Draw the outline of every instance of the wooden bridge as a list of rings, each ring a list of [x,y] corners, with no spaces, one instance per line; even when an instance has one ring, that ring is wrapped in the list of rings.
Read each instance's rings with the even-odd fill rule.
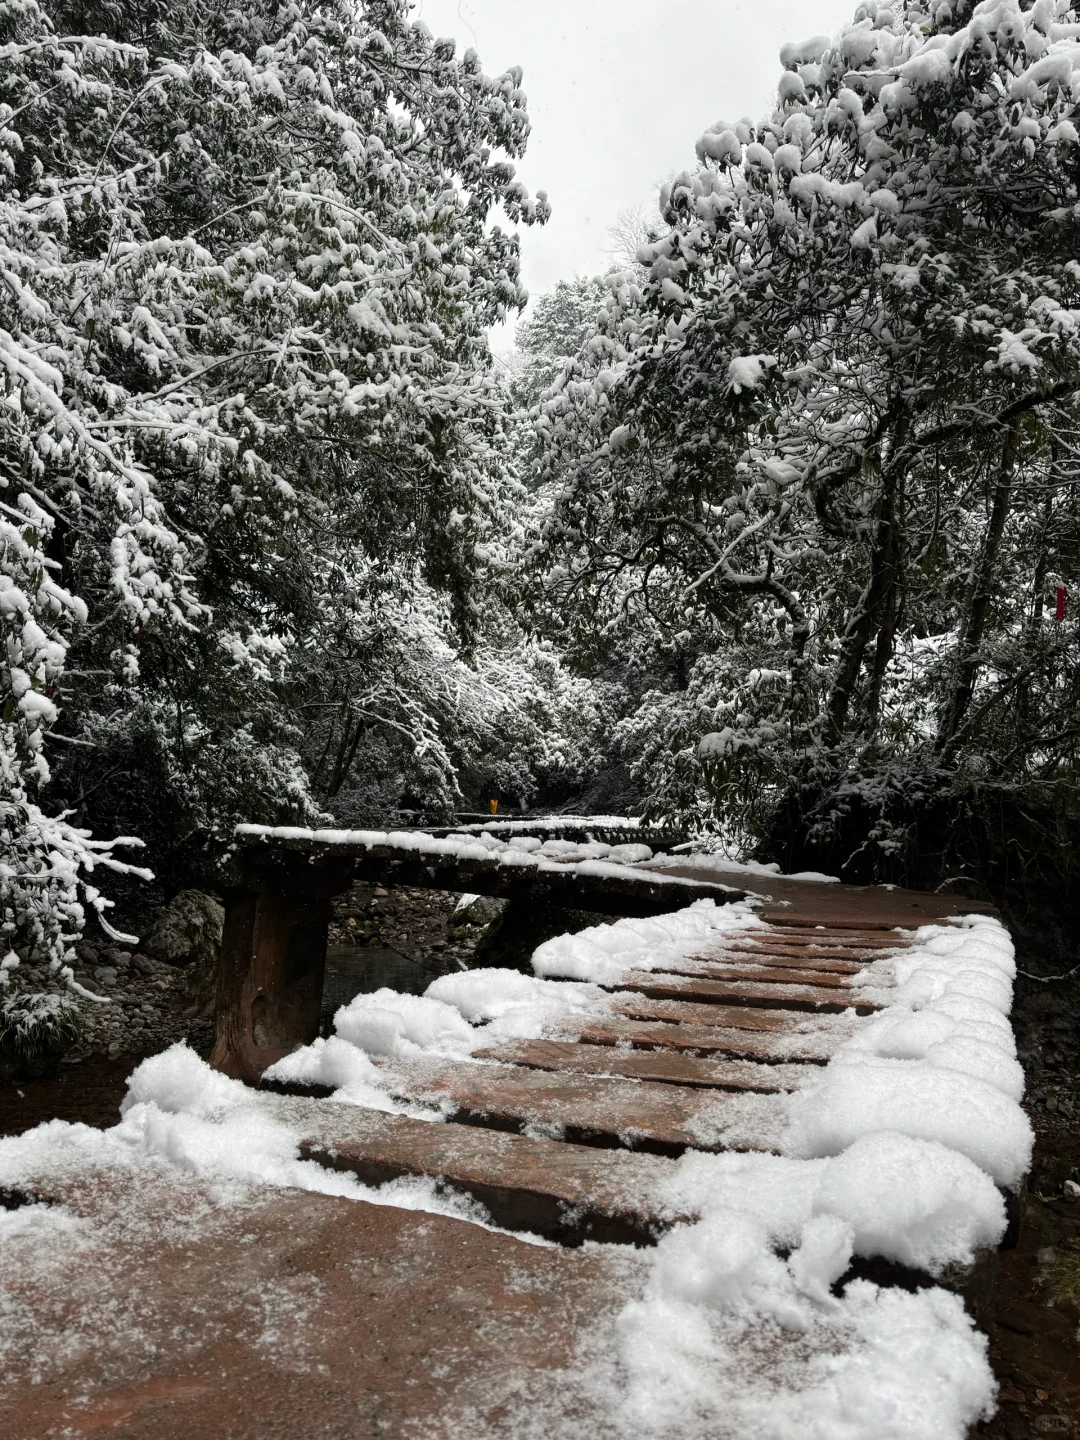
[[[748,923],[665,963],[661,972],[635,966],[632,960],[606,980],[604,1013],[562,1017],[538,1037],[495,1040],[465,1058],[414,1056],[376,1062],[387,1094],[441,1114],[447,1123],[340,1103],[313,1087],[259,1098],[300,1136],[300,1156],[372,1186],[410,1179],[471,1200],[502,1230],[544,1237],[556,1246],[540,1247],[448,1217],[328,1195],[267,1189],[235,1211],[189,1225],[177,1208],[176,1187],[139,1180],[136,1200],[122,1177],[88,1185],[81,1178],[54,1193],[90,1224],[137,1203],[145,1233],[141,1249],[124,1241],[94,1291],[94,1306],[122,1308],[128,1293],[140,1295],[139,1344],[113,1344],[109,1326],[79,1345],[53,1344],[49,1386],[23,1386],[6,1412],[14,1433],[180,1440],[195,1435],[511,1437],[523,1406],[534,1416],[562,1402],[584,1338],[638,1293],[635,1252],[612,1250],[610,1241],[649,1247],[672,1226],[696,1218],[693,1206],[672,1204],[678,1156],[715,1150],[772,1151],[784,1097],[812,1082],[843,1039],[870,1023],[880,998],[869,1000],[851,987],[851,976],[877,958],[909,945],[914,929],[956,910],[955,898],[768,878],[754,879],[765,924]],[[723,904],[743,896],[747,875],[690,868],[682,875],[586,860],[530,863],[456,841],[342,832],[246,831],[239,836],[231,879],[220,996],[216,1066],[255,1083],[270,1060],[314,1037],[330,898],[358,878],[524,898],[569,896],[575,906],[636,914],[670,911],[699,897]],[[574,1434],[624,1438],[600,1398],[576,1391],[570,1403]],[[976,1315],[991,1270],[984,1264],[962,1281]],[[927,1283],[884,1264],[862,1271],[885,1283]],[[181,1207],[199,1216],[219,1203],[188,1195]],[[67,1333],[72,1305],[57,1310],[58,1335]]]
[[[692,877],[647,871],[593,857],[553,859],[492,840],[487,848],[469,835],[452,839],[416,832],[317,831],[240,826],[226,889],[226,916],[219,983],[216,1041],[212,1064],[224,1072],[254,1084],[272,1062],[318,1034],[331,900],[359,881],[483,895],[506,899],[524,908],[551,905],[616,916],[660,914],[706,897],[720,903],[743,898],[744,889]]]
[[[871,1014],[876,1005],[859,1001],[847,981],[870,960],[904,945],[903,933],[956,911],[956,899],[877,887],[830,886],[765,875],[758,914],[769,923],[731,936],[709,953],[664,966],[663,973],[629,968],[608,984],[614,999],[604,1019],[565,1022],[563,1033],[483,1047],[471,1062],[386,1062],[385,1083],[398,1098],[437,1106],[455,1123],[447,1128],[390,1114],[349,1115],[347,1136],[335,1127],[304,1142],[302,1155],[377,1185],[404,1175],[423,1176],[477,1197],[499,1225],[576,1244],[585,1238],[645,1242],[671,1221],[646,1203],[620,1201],[619,1195],[646,1195],[655,1156],[676,1156],[691,1149],[769,1148],[766,1124],[757,1135],[728,1125],[729,1095],[781,1093],[799,1084],[799,1068],[824,1065],[838,1042],[827,1034],[803,1033],[808,1014]],[[529,862],[530,852],[476,850],[460,840],[405,833],[269,831],[249,826],[242,831],[228,902],[214,1065],[253,1084],[273,1061],[316,1036],[330,896],[358,880],[488,894],[533,903],[555,897],[574,907],[620,915],[659,914],[703,898],[722,904],[745,898],[744,871],[660,871],[584,861]],[[561,1134],[562,1140],[527,1137],[538,1127]]]
[[[545,817],[489,819],[424,830],[435,837],[445,838],[455,835],[487,835],[504,839],[521,836],[577,842],[601,841],[611,844],[643,844],[657,851],[669,851],[688,844],[690,838],[685,831],[671,827],[637,823],[619,817],[603,816],[551,816]]]

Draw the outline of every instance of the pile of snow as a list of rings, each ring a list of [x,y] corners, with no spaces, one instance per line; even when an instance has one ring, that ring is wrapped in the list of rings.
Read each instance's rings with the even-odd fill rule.
[[[538,1038],[550,1033],[564,1034],[566,1021],[598,1019],[610,1013],[615,996],[595,985],[555,982],[495,967],[442,975],[419,997],[385,988],[358,996],[335,1013],[333,1036],[294,1051],[265,1071],[265,1078],[275,1081],[335,1086],[335,1099],[353,1101],[351,1074],[342,1055],[349,1049],[370,1066],[370,1057],[402,1059],[423,1056],[466,1060],[474,1051],[511,1038]],[[379,1083],[373,1066],[371,1074],[357,1072],[364,1083]]]
[[[709,872],[733,872],[761,879],[775,878],[813,883],[836,884],[842,883],[839,877],[815,871],[805,871],[785,873],[776,862],[733,861],[718,851],[699,851],[685,854],[679,853],[663,854],[655,858],[651,868],[688,868]]]
[[[934,1143],[885,1132],[863,1138],[833,1159],[797,1160],[767,1155],[686,1155],[668,1189],[674,1207],[701,1212],[700,1222],[676,1227],[660,1240],[652,1255],[640,1296],[624,1306],[613,1327],[622,1386],[612,1397],[622,1434],[681,1437],[765,1437],[769,1440],[962,1440],[972,1422],[992,1411],[995,1388],[984,1337],[977,1333],[958,1296],[934,1285],[913,1293],[856,1279],[836,1288],[856,1256],[879,1256],[936,1276],[1000,1240],[1005,1224],[1004,1203],[994,1183],[972,1161]],[[586,1344],[599,1348],[605,1341],[599,1326]]]
[[[712,900],[703,900],[676,912],[649,918],[627,918],[556,937],[538,947],[531,960],[537,975],[609,983],[630,969],[654,971],[664,969],[664,965],[699,954],[703,946],[720,937],[764,926],[750,902],[742,901],[717,907]]]
[[[335,1035],[372,1056],[397,1056],[431,1050],[446,1054],[467,1052],[474,1039],[472,1029],[455,1010],[436,999],[399,993],[386,987],[372,993],[359,995],[335,1014]]]
[[[172,1173],[181,1183],[186,1179],[212,1183],[218,1203],[242,1203],[261,1187],[285,1187],[448,1215],[487,1225],[486,1212],[468,1197],[438,1191],[431,1180],[407,1177],[376,1188],[363,1185],[354,1177],[299,1158],[299,1144],[310,1131],[311,1121],[303,1107],[312,1105],[257,1091],[216,1072],[182,1042],[142,1062],[131,1074],[118,1125],[103,1131],[82,1124],[53,1120],[19,1136],[0,1138],[0,1185],[33,1190],[59,1180],[64,1186],[80,1175],[118,1169],[151,1177]],[[376,1068],[355,1048],[332,1038],[320,1043],[325,1065],[337,1063],[345,1097],[366,1108],[434,1121],[442,1120],[439,1112],[394,1101],[379,1084]]]
[[[864,1136],[832,1160],[799,1160],[763,1155],[687,1155],[669,1189],[674,1206],[701,1211],[699,1223],[675,1228],[657,1244],[641,1297],[624,1307],[615,1325],[627,1385],[619,1405],[636,1433],[742,1436],[861,1440],[960,1440],[974,1421],[992,1410],[994,1387],[985,1338],[976,1332],[958,1296],[936,1286],[912,1293],[855,1279],[836,1289],[855,1256],[879,1256],[934,1275],[971,1262],[978,1248],[998,1244],[1005,1228],[1004,1202],[994,1183],[975,1163],[941,1145],[886,1132]]]
[[[910,946],[883,956],[851,979],[860,995],[886,1007],[859,1025],[852,1037],[838,1048],[817,1085],[801,1093],[792,1118],[804,1154],[836,1153],[860,1134],[876,1129],[894,1129],[923,1138],[938,1140],[975,1160],[1002,1185],[1014,1188],[1029,1166],[1033,1139],[1030,1125],[1020,1106],[1024,1082],[1009,1021],[1015,965],[1010,935],[996,919],[973,914],[944,925],[928,925],[914,932]]]
[[[695,1440],[752,1436],[773,1440],[961,1440],[975,1421],[992,1413],[995,1389],[985,1338],[976,1332],[959,1298],[938,1286],[911,1292],[853,1279],[838,1296],[832,1292],[852,1254],[852,1227],[828,1214],[817,1215],[801,1227],[796,1248],[785,1258],[777,1254],[765,1225],[747,1214],[718,1211],[698,1225],[674,1231],[660,1241],[642,1297],[624,1307],[616,1322],[623,1383],[617,1402],[625,1433]]]

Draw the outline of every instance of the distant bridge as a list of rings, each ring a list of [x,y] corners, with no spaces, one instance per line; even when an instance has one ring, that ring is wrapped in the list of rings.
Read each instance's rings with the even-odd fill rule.
[[[441,838],[464,834],[475,835],[487,834],[498,838],[531,837],[582,842],[599,841],[614,845],[632,843],[647,845],[654,850],[667,851],[689,844],[691,837],[683,830],[668,826],[652,826],[623,817],[609,816],[544,816],[546,817],[480,818],[450,827],[424,827],[424,832]]]

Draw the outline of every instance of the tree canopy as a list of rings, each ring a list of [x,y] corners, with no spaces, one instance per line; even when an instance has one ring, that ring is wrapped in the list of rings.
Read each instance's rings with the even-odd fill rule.
[[[455,726],[490,699],[497,662],[537,674],[552,662],[529,651],[519,632],[485,632],[514,483],[499,462],[506,403],[493,375],[485,329],[522,303],[517,238],[493,221],[543,222],[547,202],[529,197],[514,173],[530,132],[519,70],[491,79],[473,53],[432,37],[403,0],[257,5],[246,10],[5,0],[0,9],[0,357],[4,378],[0,488],[4,522],[5,632],[3,763],[10,791],[5,848],[18,854],[18,884],[37,885],[52,863],[35,796],[50,774],[52,800],[105,838],[120,830],[142,836],[166,885],[184,881],[239,819],[314,818],[333,793],[310,758],[327,737],[326,711],[304,708],[314,697],[340,714],[330,751],[356,755],[352,721],[399,740],[400,793],[435,764],[442,807],[458,794]],[[4,894],[6,943],[25,959],[61,956],[82,920],[76,900],[47,937],[20,921]],[[99,852],[69,829],[66,877],[75,885]],[[504,659],[473,662],[486,645]]]
[[[621,270],[556,285],[518,329],[519,362],[509,383],[491,359],[487,330],[525,303],[515,226],[547,219],[514,173],[530,132],[520,70],[489,78],[474,54],[429,34],[406,0],[185,7],[0,0],[0,361],[4,374],[0,476],[4,812],[3,933],[12,958],[62,965],[87,909],[105,909],[92,867],[130,868],[111,837],[135,837],[166,887],[207,879],[235,820],[381,822],[404,808],[448,818],[467,795],[617,805],[719,831],[774,858],[825,856],[848,875],[913,878],[930,822],[943,831],[990,795],[1075,797],[1080,681],[1075,595],[1080,563],[1080,139],[1074,121],[1080,17],[1068,0],[861,4],[839,36],[784,47],[776,104],[763,120],[715,124],[697,143],[697,165],[661,186],[659,218],[623,218]]]
[[[776,825],[828,832],[856,805],[872,814],[868,845],[882,859],[905,843],[893,800],[978,777],[1000,782],[1073,776],[1078,745],[1076,625],[1055,623],[1055,590],[1076,580],[1078,523],[1074,398],[1080,386],[1077,232],[1080,147],[1072,119],[1079,29],[1072,5],[995,3],[863,5],[838,37],[785,47],[776,110],[762,123],[717,124],[698,141],[699,168],[676,177],[661,196],[668,232],[642,251],[638,270],[613,276],[596,334],[540,409],[551,501],[537,553],[549,587],[596,631],[649,627],[686,652],[689,683],[655,692],[626,724],[642,733],[641,779],[657,813],[721,811],[758,839]]]

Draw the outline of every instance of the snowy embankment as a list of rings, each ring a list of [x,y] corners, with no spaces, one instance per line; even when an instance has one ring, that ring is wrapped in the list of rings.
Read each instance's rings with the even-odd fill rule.
[[[771,1106],[770,1153],[689,1153],[673,1165],[664,1198],[672,1212],[701,1217],[671,1230],[651,1252],[647,1279],[610,1330],[585,1333],[582,1367],[608,1385],[626,1434],[868,1440],[957,1440],[994,1399],[985,1345],[954,1292],[931,1283],[1000,1241],[1007,1223],[1002,1190],[1017,1186],[1030,1161],[1031,1131],[1017,1102],[1023,1086],[1007,1018],[1014,970],[1010,940],[998,922],[975,916],[913,932],[910,944],[886,953],[849,980],[859,993],[885,1007],[868,1017],[803,1014],[801,1032],[818,1034],[830,1052],[827,1065],[801,1067],[789,1093],[745,1097],[750,1106]],[[600,986],[630,968],[653,970],[702,953],[723,964],[728,935],[762,927],[749,906],[701,903],[672,915],[618,922],[550,941],[535,952],[533,977],[505,971],[477,971],[439,978],[420,998],[386,990],[357,997],[337,1013],[334,1033],[274,1066],[276,1077],[336,1086],[336,1101],[442,1121],[441,1112],[393,1099],[382,1059],[437,1055],[473,1065],[472,1053],[503,1037],[566,1035],[583,1019],[607,1014],[619,995]],[[31,1187],[49,1176],[112,1167],[194,1176],[220,1185],[223,1203],[246,1187],[289,1186],[481,1219],[475,1203],[438,1193],[430,1180],[403,1180],[377,1191],[297,1158],[307,1112],[221,1077],[180,1046],[141,1064],[131,1078],[121,1124],[104,1134],[58,1121],[0,1145],[0,1184]],[[927,1284],[914,1292],[855,1279],[836,1289],[855,1259],[877,1257],[922,1271]],[[63,1211],[40,1223],[62,1243]]]

